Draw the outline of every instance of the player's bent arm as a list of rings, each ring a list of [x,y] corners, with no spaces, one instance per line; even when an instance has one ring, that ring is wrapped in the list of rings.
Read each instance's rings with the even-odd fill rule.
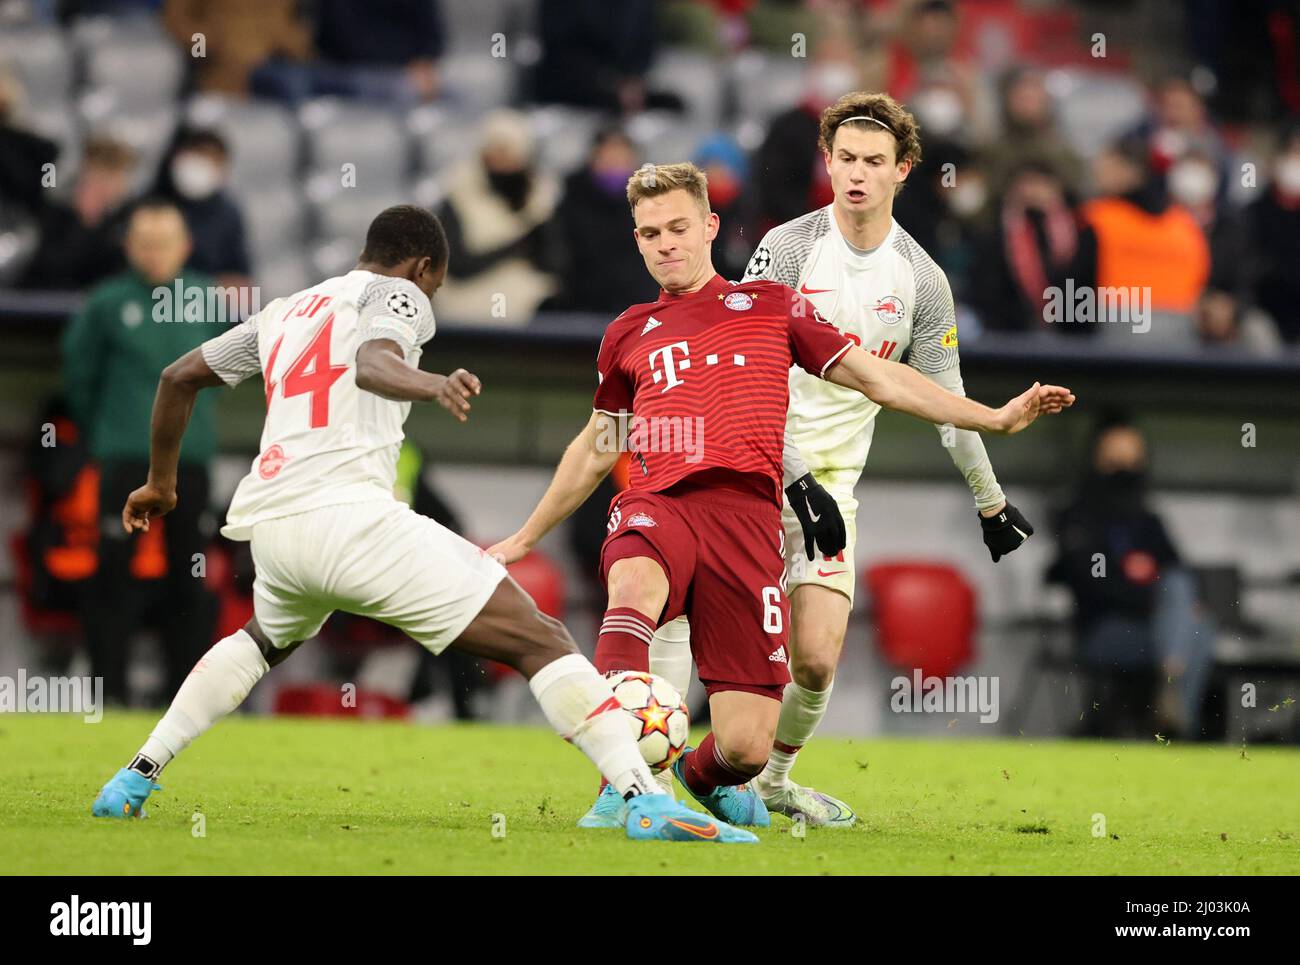
[[[212,370],[203,356],[201,348],[196,347],[169,365],[161,374],[151,416],[150,441],[150,464],[147,483],[130,495],[123,510],[123,526],[129,532],[148,529],[148,519],[168,513],[175,506],[177,468],[182,439],[191,417],[198,394],[202,389],[224,385],[223,380]]]
[[[503,556],[506,562],[512,562],[524,555],[549,532],[584,503],[613,468],[620,454],[623,428],[618,418],[599,411],[593,411],[590,421],[568,446],[545,493],[536,508],[515,535],[488,551]]]
[[[903,412],[933,423],[952,423],[956,428],[1010,434],[1023,430],[1041,414],[1058,412],[1074,403],[1076,397],[1067,389],[1059,386],[1035,384],[1023,393],[996,410],[965,397],[956,395],[938,386],[908,365],[880,359],[853,345],[824,375],[827,380],[860,392],[884,407]]]
[[[391,401],[410,402],[436,401],[463,422],[470,410],[469,397],[480,394],[481,384],[477,377],[460,368],[448,376],[425,372],[407,363],[403,350],[397,342],[386,339],[371,339],[360,345],[356,357],[355,383],[359,389],[373,393]]]
[[[960,429],[983,431],[999,431],[998,412],[969,398],[956,395],[936,385],[907,365],[878,358],[854,346],[824,375],[827,380],[858,391],[883,407],[906,413],[933,423],[950,423]]]
[[[984,517],[995,516],[1006,504],[1005,496],[996,476],[982,439],[978,433],[963,429],[954,429],[950,440],[946,434],[949,427],[945,424],[935,426],[954,464],[964,477],[974,498],[976,507]],[[955,366],[936,373],[923,372],[926,378],[956,395],[965,396],[965,391],[959,368]]]

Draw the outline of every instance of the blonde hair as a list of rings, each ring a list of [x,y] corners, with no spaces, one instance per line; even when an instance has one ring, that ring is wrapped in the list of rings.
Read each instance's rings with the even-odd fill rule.
[[[707,176],[700,168],[689,162],[656,165],[648,162],[634,172],[627,182],[627,199],[633,215],[638,202],[648,198],[659,196],[678,189],[686,190],[697,202],[706,216],[709,211]]]
[[[831,152],[835,134],[841,125],[847,122],[867,128],[882,127],[895,137],[896,145],[896,162],[910,161],[914,167],[922,158],[918,124],[912,114],[888,94],[857,91],[844,95],[821,113],[819,129],[819,145],[827,154]]]

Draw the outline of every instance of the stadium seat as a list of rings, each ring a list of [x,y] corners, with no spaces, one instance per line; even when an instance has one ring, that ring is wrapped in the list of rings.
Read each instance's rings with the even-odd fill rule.
[[[718,127],[722,119],[724,87],[719,80],[719,72],[715,60],[707,55],[693,50],[668,48],[659,54],[645,81],[649,89],[666,91],[676,95],[684,102],[691,125],[710,129]]]
[[[275,257],[255,261],[255,277],[262,294],[261,302],[263,306],[275,298],[289,295],[307,288],[318,280],[312,262],[294,249]],[[355,252],[352,260],[355,262]]]
[[[863,581],[870,599],[872,620],[877,644],[884,659],[894,666],[908,670],[919,669],[924,676],[948,677],[973,658],[976,621],[976,594],[959,570],[949,565],[917,561],[899,561],[874,564],[865,571]]]
[[[668,112],[655,111],[642,113],[630,119],[627,124],[627,131],[640,146],[645,160],[657,164],[674,163],[690,159],[700,142],[709,130],[690,124],[683,124],[681,119]]]
[[[1047,87],[1056,102],[1062,134],[1073,149],[1085,158],[1091,158],[1105,145],[1138,123],[1146,112],[1146,96],[1142,85],[1129,76],[1087,70],[1063,68],[1050,71],[1046,79]]]
[[[267,102],[237,102],[214,96],[202,96],[193,99],[186,109],[186,121],[194,126],[216,128],[226,139],[231,152],[230,183],[233,191],[239,196],[273,187],[286,186],[296,182],[300,158],[301,134],[299,123],[294,113],[280,105]]]
[[[87,132],[108,135],[129,145],[137,153],[137,165],[132,186],[137,190],[146,190],[153,180],[162,157],[171,142],[180,112],[174,107],[160,107],[144,112],[130,112],[121,110],[111,91],[101,88],[87,93],[81,100],[80,109]]]
[[[313,201],[319,237],[323,239],[344,239],[350,242],[355,257],[371,221],[377,213],[389,206],[404,203],[407,199],[404,191],[395,190],[383,193],[346,189],[328,198]]]
[[[459,112],[471,115],[477,115],[512,102],[515,98],[517,87],[517,62],[509,57],[492,57],[486,45],[481,53],[454,53],[444,58],[440,65],[441,75],[444,79],[445,88],[444,97]]]
[[[559,176],[565,176],[585,164],[595,134],[601,120],[599,112],[554,105],[535,109],[529,117],[536,137],[541,165]]]
[[[279,187],[272,186],[269,190],[253,192],[241,195],[241,206],[250,250],[255,263],[262,264],[288,253],[297,253],[305,240],[307,227],[305,202],[297,189],[289,186]]]
[[[172,103],[176,100],[184,75],[184,62],[181,52],[167,39],[134,38],[128,39],[113,39],[89,48],[85,54],[85,73],[88,86],[112,89],[124,110],[137,112]]]
[[[330,178],[342,188],[343,165],[354,164],[355,184],[350,186],[370,192],[395,191],[404,181],[411,169],[409,145],[406,129],[394,114],[333,99],[319,99],[303,105],[299,113],[306,135],[310,170],[317,175]]]
[[[448,49],[453,53],[484,53],[489,51],[494,32],[510,33],[508,43],[516,42],[513,28],[517,28],[521,4],[515,0],[441,0],[440,4],[442,20],[448,33]],[[508,54],[513,58],[514,52],[507,48]]]
[[[758,123],[764,126],[776,115],[796,105],[803,96],[807,82],[806,67],[796,60],[786,57],[777,57],[752,49],[736,57],[731,68],[731,82],[735,92],[739,116],[743,123]]]
[[[73,78],[73,58],[62,33],[58,29],[33,28],[6,28],[0,35],[0,63],[11,68],[22,83],[26,102],[32,109],[40,109],[52,103],[64,103],[71,93]]]

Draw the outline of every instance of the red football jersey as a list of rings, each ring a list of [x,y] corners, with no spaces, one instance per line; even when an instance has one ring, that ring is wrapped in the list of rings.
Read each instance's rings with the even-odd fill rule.
[[[629,487],[659,492],[700,470],[720,468],[766,475],[771,481],[774,501],[781,503],[783,435],[787,417],[789,368],[795,363],[819,377],[853,344],[819,316],[812,304],[787,286],[765,280],[735,285],[716,275],[697,292],[679,296],[661,292],[659,301],[631,307],[607,327],[597,358],[599,382],[593,408],[611,415],[629,414],[628,448],[632,453]]]

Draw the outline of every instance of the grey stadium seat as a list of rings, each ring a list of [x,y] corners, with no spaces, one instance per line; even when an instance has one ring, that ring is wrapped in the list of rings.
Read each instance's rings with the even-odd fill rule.
[[[313,172],[330,176],[341,183],[343,164],[355,164],[355,187],[369,192],[390,191],[403,183],[411,167],[409,145],[405,127],[393,113],[334,100],[312,102],[303,106],[300,115],[305,132],[310,166]]]
[[[452,53],[441,61],[440,70],[445,86],[445,98],[457,112],[465,114],[480,114],[496,107],[505,105],[514,99],[517,85],[517,62],[510,57],[494,58],[485,47],[484,53]]]
[[[137,111],[170,104],[176,100],[183,79],[184,65],[182,52],[169,40],[143,38],[113,39],[86,50],[84,63],[88,86],[109,88],[116,93],[123,109]]]
[[[262,265],[281,258],[288,253],[302,252],[307,235],[306,203],[296,187],[287,185],[240,196],[240,206],[243,216],[250,250],[255,264]]]
[[[255,273],[256,283],[260,290],[260,301],[263,308],[275,299],[293,294],[306,288],[320,280],[315,274],[311,260],[300,249],[284,253],[276,258],[257,262]]]
[[[230,183],[233,191],[240,196],[289,185],[297,181],[301,148],[301,129],[294,113],[280,105],[267,102],[239,102],[217,97],[205,96],[192,100],[187,111],[187,120],[196,126],[216,128],[224,136],[231,151]]]
[[[38,28],[8,28],[0,33],[0,66],[9,67],[21,82],[27,104],[34,108],[42,108],[48,105],[65,103],[71,93],[73,77],[71,52],[61,32],[56,29]]]
[[[1072,69],[1059,69],[1048,72],[1046,85],[1057,104],[1058,116],[1063,136],[1076,151],[1085,158],[1091,158],[1105,145],[1138,123],[1146,112],[1146,96],[1143,86],[1127,76]]]
[[[684,100],[691,125],[703,127],[717,127],[721,121],[724,101],[724,72],[711,57],[691,50],[666,49],[658,56],[647,77],[647,86],[652,89],[667,90]]]
[[[741,121],[766,123],[782,112],[798,104],[805,92],[807,64],[806,60],[754,51],[746,51],[736,58],[731,68],[731,82],[735,91]]]
[[[335,239],[346,239],[359,251],[370,223],[374,216],[386,207],[409,202],[404,192],[393,192],[381,194],[363,192],[359,189],[342,189],[338,194],[315,204],[315,212],[319,238],[329,241]]]
[[[136,151],[138,164],[132,186],[137,190],[144,190],[153,182],[163,155],[172,140],[178,120],[179,112],[176,108],[160,108],[140,113],[115,110],[104,111],[88,105],[83,99],[82,108],[87,134],[104,134],[126,143]]]
[[[515,39],[512,30],[517,24],[516,8],[520,5],[512,0],[441,0],[440,4],[442,21],[448,34],[448,49],[454,53],[486,53],[490,51],[493,33],[510,33],[506,44],[513,43]],[[513,57],[513,51],[507,46],[507,54]]]
[[[542,165],[552,171],[562,175],[566,175],[584,164],[590,151],[592,140],[601,120],[599,112],[583,110],[556,105],[535,109],[529,116],[535,136]]]

